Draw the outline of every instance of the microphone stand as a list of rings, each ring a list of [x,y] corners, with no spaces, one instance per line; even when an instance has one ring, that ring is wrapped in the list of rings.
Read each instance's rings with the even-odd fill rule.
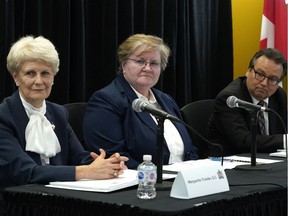
[[[165,117],[157,116],[155,116],[158,123],[157,128],[157,176],[156,189],[159,190],[170,190],[172,186],[172,184],[174,183],[165,181],[165,182],[162,181],[163,177],[163,153],[164,135],[164,125]]]
[[[245,170],[249,171],[258,170],[258,171],[262,170],[267,170],[267,167],[266,167],[262,165],[257,165],[256,160],[257,156],[257,142],[256,138],[258,127],[257,111],[253,110],[248,110],[251,112],[249,112],[251,117],[250,130],[252,138],[251,149],[251,164],[249,165],[239,165],[234,168],[237,170]]]

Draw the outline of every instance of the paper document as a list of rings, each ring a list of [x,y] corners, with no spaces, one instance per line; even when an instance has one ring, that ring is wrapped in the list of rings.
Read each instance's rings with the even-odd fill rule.
[[[69,189],[86,191],[99,192],[109,192],[129,187],[133,186],[138,184],[137,174],[137,170],[128,169],[123,171],[125,172],[117,178],[110,179],[106,180],[91,180],[69,181],[62,181],[50,182],[49,185],[45,185],[48,187],[60,188],[65,189]],[[177,176],[174,174],[163,174],[163,179],[169,179],[174,178]]]
[[[174,171],[178,172],[186,169],[190,169],[196,167],[216,165],[215,164],[221,165],[221,162],[222,158],[220,157],[213,157],[211,158],[203,159],[186,161],[163,166],[163,170],[170,171]],[[239,165],[243,165],[251,163],[251,161],[250,157],[234,156],[223,157],[223,168],[226,169],[232,169]],[[279,160],[265,159],[257,158],[255,163],[262,164],[266,164],[278,162],[280,162],[283,160]]]
[[[191,169],[193,167],[199,167],[206,166],[215,165],[215,162],[210,160],[211,159],[201,159],[197,160],[192,160],[181,162],[173,163],[175,164],[165,165],[163,166],[163,170],[168,171],[178,172],[181,171],[188,169]]]
[[[286,149],[280,149],[278,150],[277,151],[277,152],[270,153],[269,156],[274,157],[285,157],[283,158],[287,157],[286,153]]]
[[[227,169],[232,169],[239,165],[251,164],[251,159],[250,157],[238,156],[227,156],[229,157],[224,157],[223,167]],[[256,158],[256,164],[269,164],[284,161],[282,160],[266,159],[260,158]]]

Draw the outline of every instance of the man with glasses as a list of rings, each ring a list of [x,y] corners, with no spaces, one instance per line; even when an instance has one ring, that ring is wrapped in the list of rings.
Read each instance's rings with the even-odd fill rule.
[[[281,52],[276,49],[269,48],[258,51],[252,58],[245,76],[240,77],[233,81],[216,96],[216,104],[214,110],[209,120],[209,136],[211,141],[222,144],[224,149],[224,155],[230,155],[249,152],[251,151],[252,136],[251,131],[251,114],[248,110],[239,108],[232,108],[228,107],[226,101],[229,96],[234,96],[241,100],[262,106],[268,107],[278,113],[287,128],[287,96],[284,90],[279,84],[287,74],[287,61]],[[279,149],[285,148],[284,143],[284,136],[285,130],[280,120],[274,112],[264,112],[264,117],[262,125],[260,117],[262,112],[257,115],[259,126],[256,137],[257,147],[257,152],[273,152]]]

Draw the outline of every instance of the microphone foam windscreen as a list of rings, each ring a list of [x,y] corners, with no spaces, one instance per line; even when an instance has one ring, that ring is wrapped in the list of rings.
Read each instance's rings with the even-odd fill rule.
[[[138,98],[139,99],[135,99],[132,104],[132,109],[133,107],[134,111],[138,112],[142,112],[143,102],[145,105],[145,102]]]
[[[229,96],[226,101],[227,105],[231,108],[232,108],[236,107],[237,99],[237,97],[233,96]]]

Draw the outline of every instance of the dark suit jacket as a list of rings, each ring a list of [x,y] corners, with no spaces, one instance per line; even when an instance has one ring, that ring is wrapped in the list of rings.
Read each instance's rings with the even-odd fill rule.
[[[251,152],[252,137],[250,132],[251,120],[251,116],[247,110],[239,108],[231,108],[227,106],[226,101],[229,96],[233,95],[242,100],[252,103],[252,99],[248,91],[246,84],[246,77],[240,77],[233,81],[216,96],[216,103],[214,111],[211,116],[209,122],[209,137],[212,141],[223,145],[225,154],[229,155],[241,153]],[[259,134],[256,136],[257,148],[257,152],[272,152],[283,147],[283,136],[284,132],[283,125],[277,116],[273,113],[269,113],[269,135],[263,135]],[[275,93],[269,98],[269,107],[279,114],[287,128],[287,97],[283,89],[280,86]]]
[[[117,152],[130,158],[126,165],[130,168],[136,168],[143,160],[143,154],[152,154],[152,159],[156,164],[157,158],[156,140],[157,136],[157,126],[148,112],[135,112],[132,107],[132,102],[138,97],[123,76],[119,75],[111,84],[93,94],[89,102],[84,118],[84,137],[88,149],[95,151],[102,147],[109,155]],[[152,90],[158,102],[164,111],[181,119],[180,111],[174,100],[169,96],[153,88]],[[197,159],[197,154],[185,126],[180,123],[173,122],[180,134],[184,142],[185,156],[185,160]],[[167,165],[170,154],[166,143],[164,143],[163,154],[163,163]]]
[[[68,165],[72,165],[87,164],[93,161],[89,153],[84,150],[68,123],[68,115],[66,109],[59,105],[46,101],[47,108],[46,115],[47,119],[55,125],[55,131],[61,146],[61,152],[54,157],[50,158],[50,165],[41,166],[40,155],[36,153],[25,151],[26,142],[25,139],[25,129],[29,119],[23,106],[19,96],[19,92],[17,91],[11,96],[5,99],[0,106],[0,190],[8,186],[19,185],[31,183],[47,183],[51,181],[71,180],[75,180],[75,166],[65,166]]]

